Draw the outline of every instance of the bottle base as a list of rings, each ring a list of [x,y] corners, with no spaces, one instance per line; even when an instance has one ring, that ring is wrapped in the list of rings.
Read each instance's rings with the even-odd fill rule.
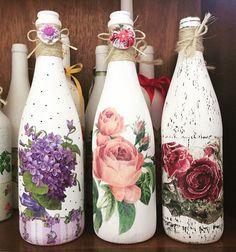
[[[116,235],[110,235],[110,237],[105,237],[102,235],[100,235],[94,231],[97,236],[101,239],[107,242],[113,243],[116,244],[136,244],[144,242],[150,239],[155,235],[155,231],[150,234],[143,234],[129,235],[129,237],[125,237],[121,235],[122,236]]]

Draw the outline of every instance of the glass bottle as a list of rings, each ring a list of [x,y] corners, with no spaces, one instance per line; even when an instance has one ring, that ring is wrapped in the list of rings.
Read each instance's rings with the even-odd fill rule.
[[[72,97],[79,115],[82,131],[84,131],[85,125],[84,106],[84,100],[83,96],[80,97],[78,90],[76,86],[73,82],[70,76],[66,76],[67,78],[68,85],[70,89]],[[63,64],[64,68],[67,68],[71,66],[70,57],[70,50],[69,46],[70,44],[69,36],[65,34],[61,34],[61,38],[63,50],[63,56],[64,54],[63,60]]]
[[[163,174],[162,194],[163,200],[163,223],[166,234],[176,240],[188,243],[199,243],[201,244],[215,242],[221,237],[223,230],[223,190],[222,183],[223,179],[222,162],[222,124],[221,115],[217,99],[210,79],[207,70],[203,56],[202,36],[201,35],[192,43],[188,47],[185,43],[191,42],[191,38],[196,38],[196,29],[200,29],[200,19],[197,17],[188,17],[180,21],[179,41],[183,43],[182,49],[180,48],[177,62],[174,73],[166,99],[163,111],[162,124],[162,140]],[[186,51],[195,45],[192,55],[188,55]]]
[[[141,90],[138,79],[134,59],[135,52],[133,47],[134,39],[133,23],[127,11],[116,11],[111,14],[108,24],[111,41],[110,46],[111,50],[104,87],[95,117],[94,123],[92,143],[93,157],[93,211],[94,229],[97,235],[104,240],[116,243],[135,243],[147,240],[155,234],[156,226],[156,204],[155,167],[153,163],[154,151],[154,139],[152,125],[150,115]]]
[[[106,74],[107,68],[107,64],[106,59],[108,51],[108,46],[106,45],[97,45],[96,48],[95,53],[96,57],[95,76],[93,88],[91,92],[86,110],[85,116],[86,122],[86,142],[91,144],[91,137],[94,121],[94,119],[96,111],[102,92],[104,85]]]
[[[60,40],[61,28],[61,24],[58,13],[51,11],[40,11],[37,15],[36,25],[37,33],[36,62],[32,85],[23,113],[21,123],[19,135],[19,200],[20,232],[23,239],[30,243],[38,245],[53,245],[65,243],[75,239],[83,233],[84,223],[84,197],[83,193],[84,189],[83,174],[83,144],[81,128],[78,114],[67,83],[62,61],[63,56],[62,51],[62,45]]]
[[[3,111],[9,119],[11,123],[12,135],[11,140],[12,138],[12,179],[13,201],[13,207],[18,209],[18,184],[17,180],[18,164],[17,155],[18,157],[18,136],[20,125],[21,118],[22,114],[29,92],[30,86],[28,74],[28,67],[27,52],[28,54],[27,45],[17,43],[12,45],[12,64],[11,81],[9,90],[7,98],[7,104],[3,107]]]
[[[0,221],[2,221],[8,219],[12,214],[12,170],[11,141],[11,126],[10,121],[7,117],[7,116],[3,114],[1,107],[0,109],[0,140],[1,138],[0,145]],[[5,104],[0,97],[0,101],[0,105]],[[3,90],[1,86],[0,89],[0,96],[1,96]]]

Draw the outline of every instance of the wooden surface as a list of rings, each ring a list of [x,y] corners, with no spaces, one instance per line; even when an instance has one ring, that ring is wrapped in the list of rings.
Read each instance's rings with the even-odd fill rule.
[[[166,236],[163,231],[161,225],[159,225],[156,233],[153,238],[145,242],[131,245],[119,245],[106,242],[98,238],[93,232],[91,223],[87,223],[85,233],[76,240],[72,242],[63,245],[50,247],[42,247],[29,244],[21,238],[18,229],[18,213],[15,211],[13,218],[1,223],[0,234],[0,251],[36,252],[47,251],[51,252],[70,251],[85,251],[108,252],[114,252],[118,251],[125,252],[142,252],[146,251],[150,252],[154,251],[167,252],[194,252],[198,251],[203,252],[209,252],[214,250],[214,252],[236,252],[236,243],[235,239],[236,231],[236,220],[226,218],[226,222],[225,231],[221,239],[215,243],[207,245],[195,245],[180,243]]]

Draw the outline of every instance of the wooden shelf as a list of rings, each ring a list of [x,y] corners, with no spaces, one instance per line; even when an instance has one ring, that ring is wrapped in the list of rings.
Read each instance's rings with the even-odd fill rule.
[[[207,245],[196,245],[186,244],[175,241],[164,234],[164,232],[158,223],[158,230],[154,237],[147,241],[142,243],[130,245],[119,245],[106,242],[98,238],[93,232],[91,223],[87,223],[86,228],[83,235],[74,241],[63,245],[47,247],[43,246],[42,247],[29,244],[21,238],[18,229],[18,213],[14,212],[13,218],[0,223],[0,251],[8,252],[13,251],[35,252],[48,251],[53,251],[57,252],[64,251],[87,251],[106,252],[110,251],[114,252],[118,251],[127,252],[125,251],[133,252],[146,251],[175,252],[181,251],[186,252],[198,251],[205,252],[205,251],[224,252],[236,251],[236,220],[230,217],[226,217],[224,234],[219,242]]]

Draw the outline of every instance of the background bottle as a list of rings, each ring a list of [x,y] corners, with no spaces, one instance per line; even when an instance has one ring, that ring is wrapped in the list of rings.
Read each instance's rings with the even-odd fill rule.
[[[154,179],[155,175],[155,167],[153,163],[154,151],[154,139],[151,118],[140,87],[134,61],[134,52],[131,44],[127,47],[127,41],[132,41],[134,34],[132,30],[133,23],[127,11],[119,11],[111,13],[108,25],[113,44],[110,44],[113,51],[111,55],[103,91],[100,99],[95,118],[94,123],[92,144],[93,154],[93,192],[94,228],[97,235],[104,240],[116,243],[134,243],[143,241],[148,239],[154,234],[156,227],[156,204],[155,183]],[[113,38],[129,32],[130,36],[126,37],[125,41]],[[121,47],[124,49],[116,49],[116,47]]]
[[[0,221],[2,221],[9,218],[12,214],[12,170],[11,149],[11,125],[9,119],[2,113],[2,109],[0,108]],[[3,90],[1,86],[0,89],[0,106],[1,108],[2,104],[1,95]]]
[[[79,117],[68,86],[62,62],[63,57],[60,36],[61,23],[59,19],[59,15],[53,11],[40,11],[37,16],[36,25],[38,32],[39,43],[36,52],[36,62],[32,85],[22,117],[19,136],[19,200],[20,232],[23,239],[30,243],[40,245],[52,245],[65,243],[75,239],[82,233],[84,226],[84,197],[83,193],[84,189],[83,174],[83,143]]]
[[[108,51],[108,46],[106,45],[97,45],[96,48],[95,52],[96,56],[95,77],[93,88],[91,92],[86,110],[85,116],[86,120],[86,143],[91,142],[91,137],[94,121],[94,119],[97,108],[102,92],[104,85],[106,75],[107,67],[107,63],[106,59]]]
[[[17,180],[18,162],[17,158],[18,154],[18,136],[20,125],[21,118],[22,114],[28,95],[30,87],[29,79],[28,74],[28,69],[27,52],[28,54],[27,45],[17,43],[12,45],[12,64],[11,81],[9,90],[7,98],[7,104],[3,107],[3,111],[9,119],[11,123],[11,127],[12,151],[11,150],[12,156],[12,173],[13,207],[16,208],[18,207],[18,184]]]
[[[200,19],[196,17],[190,17],[180,20],[179,41],[182,41],[174,73],[164,107],[162,121],[162,144],[163,166],[163,221],[165,232],[171,237],[182,242],[193,243],[210,243],[216,241],[221,237],[223,230],[223,190],[222,183],[223,179],[222,168],[222,124],[220,111],[217,99],[210,79],[208,74],[203,56],[202,36],[196,37],[196,29],[200,29]],[[189,41],[192,42],[191,38],[198,39],[188,47],[184,44]],[[187,55],[188,50],[195,48],[191,54]]]
[[[67,81],[71,92],[72,97],[79,115],[81,126],[83,130],[81,131],[84,131],[85,125],[84,106],[84,100],[83,96],[80,97],[78,90],[76,86],[73,82],[70,76],[65,76],[67,77]],[[71,66],[70,57],[70,49],[69,47],[70,43],[69,36],[64,34],[61,34],[61,39],[63,47],[63,64],[64,68],[67,68]]]
[[[150,98],[146,90],[142,87],[142,89],[147,105],[149,108],[153,126],[156,132],[160,129],[161,123],[162,112],[165,98],[157,88],[154,88],[154,93],[152,101],[150,101]],[[142,60],[152,62],[154,59],[154,49],[152,46],[148,45],[143,52],[146,54],[142,54],[140,55],[140,59],[141,63],[139,65],[139,74],[141,74],[146,77],[150,79],[154,79],[155,75],[154,64],[152,64],[142,63]]]

